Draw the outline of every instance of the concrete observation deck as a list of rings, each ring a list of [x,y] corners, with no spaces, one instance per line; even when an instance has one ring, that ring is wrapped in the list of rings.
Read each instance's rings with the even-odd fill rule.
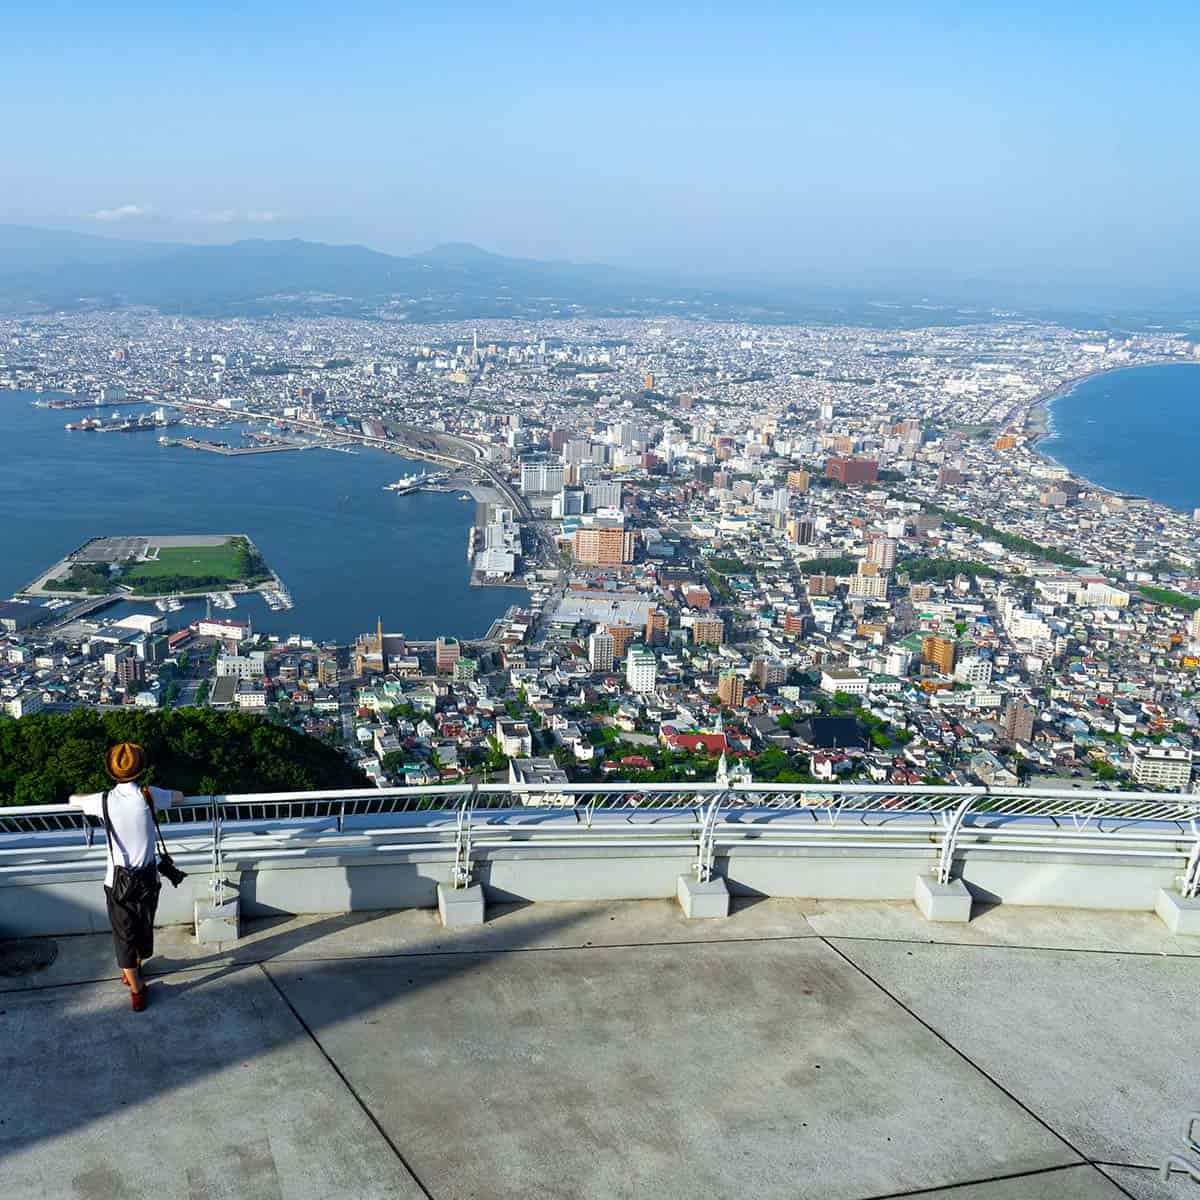
[[[476,929],[443,930],[430,910],[257,920],[235,947],[199,947],[184,928],[162,930],[145,1014],[132,1014],[103,935],[9,942],[0,955],[0,1042],[6,1098],[0,1132],[0,1194],[150,1200],[166,1181],[188,1199],[357,1197],[880,1197],[916,1194],[954,1200],[1195,1196],[1183,1175],[1161,1184],[1155,1169],[1175,1146],[1197,1093],[1191,1051],[1200,945],[1171,936],[1154,916],[995,908],[966,926],[929,927],[909,903],[737,901],[727,922],[688,921],[670,901],[502,906]]]
[[[792,826],[829,815],[817,793],[716,803],[630,813],[628,793],[608,809],[512,807],[451,819],[454,798],[371,797],[369,813],[331,815],[312,801],[219,798],[167,828],[169,842],[198,885],[211,855],[241,890],[242,934],[235,942],[199,944],[187,923],[160,928],[146,1013],[132,1013],[104,933],[88,903],[99,887],[97,852],[65,815],[0,819],[0,992],[0,1196],[140,1200],[175,1192],[193,1200],[421,1197],[449,1200],[753,1197],[864,1200],[916,1195],[949,1200],[1149,1200],[1200,1195],[1185,1173],[1158,1177],[1200,1101],[1191,1047],[1200,976],[1200,937],[1172,930],[1154,900],[1176,870],[1190,883],[1194,832],[1160,797],[1088,826],[1027,827],[1036,797],[1011,801],[1011,822],[992,794],[968,823],[973,798],[861,794],[817,840]],[[912,880],[940,858],[946,872],[972,884],[971,921],[928,921],[914,901]],[[676,876],[708,857],[733,894],[726,920],[688,919],[674,896]],[[434,889],[461,870],[488,894],[483,923],[446,928],[434,906]],[[741,829],[778,815],[786,830],[772,845],[743,845]],[[654,898],[545,898],[568,882]],[[344,894],[355,911],[319,911]],[[183,921],[182,887],[165,919]],[[1079,907],[1044,898],[1064,895],[1080,888]],[[511,902],[524,877],[531,897]]]

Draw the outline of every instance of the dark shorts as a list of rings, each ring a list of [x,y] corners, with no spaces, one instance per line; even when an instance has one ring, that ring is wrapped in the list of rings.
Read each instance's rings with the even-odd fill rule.
[[[120,968],[135,969],[140,961],[152,957],[154,941],[154,923],[159,891],[158,886],[147,894],[130,901],[119,903],[113,899],[111,888],[105,887],[108,914],[113,934],[117,963]]]

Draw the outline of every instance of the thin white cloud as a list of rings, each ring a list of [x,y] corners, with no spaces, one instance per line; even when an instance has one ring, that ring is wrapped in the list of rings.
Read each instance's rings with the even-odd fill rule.
[[[222,225],[235,224],[268,224],[276,222],[279,218],[278,214],[272,211],[255,210],[224,209],[200,214],[197,219],[206,224]]]
[[[154,214],[154,208],[150,205],[126,204],[114,208],[97,210],[93,215],[93,219],[104,222],[115,222],[148,217]]]

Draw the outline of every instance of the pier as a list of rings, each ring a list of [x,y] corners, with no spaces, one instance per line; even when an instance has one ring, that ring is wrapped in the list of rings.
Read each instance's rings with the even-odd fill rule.
[[[283,442],[243,447],[234,447],[221,443],[192,438],[171,439],[164,437],[159,439],[160,445],[168,447],[179,447],[210,452],[226,456],[242,456],[305,450],[311,448],[308,444]]]

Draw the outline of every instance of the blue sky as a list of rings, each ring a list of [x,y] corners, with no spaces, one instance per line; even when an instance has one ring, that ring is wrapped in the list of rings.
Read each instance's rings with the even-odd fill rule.
[[[402,3],[58,3],[51,1],[8,10],[0,59],[0,221],[58,225],[116,236],[196,241],[296,236],[407,252],[458,239],[509,254],[688,268],[807,275],[851,281],[924,272],[1037,280],[1058,277],[1171,285],[1200,267],[1197,41],[1200,5],[1091,3],[921,4],[611,3],[603,8],[527,3],[411,7]]]

